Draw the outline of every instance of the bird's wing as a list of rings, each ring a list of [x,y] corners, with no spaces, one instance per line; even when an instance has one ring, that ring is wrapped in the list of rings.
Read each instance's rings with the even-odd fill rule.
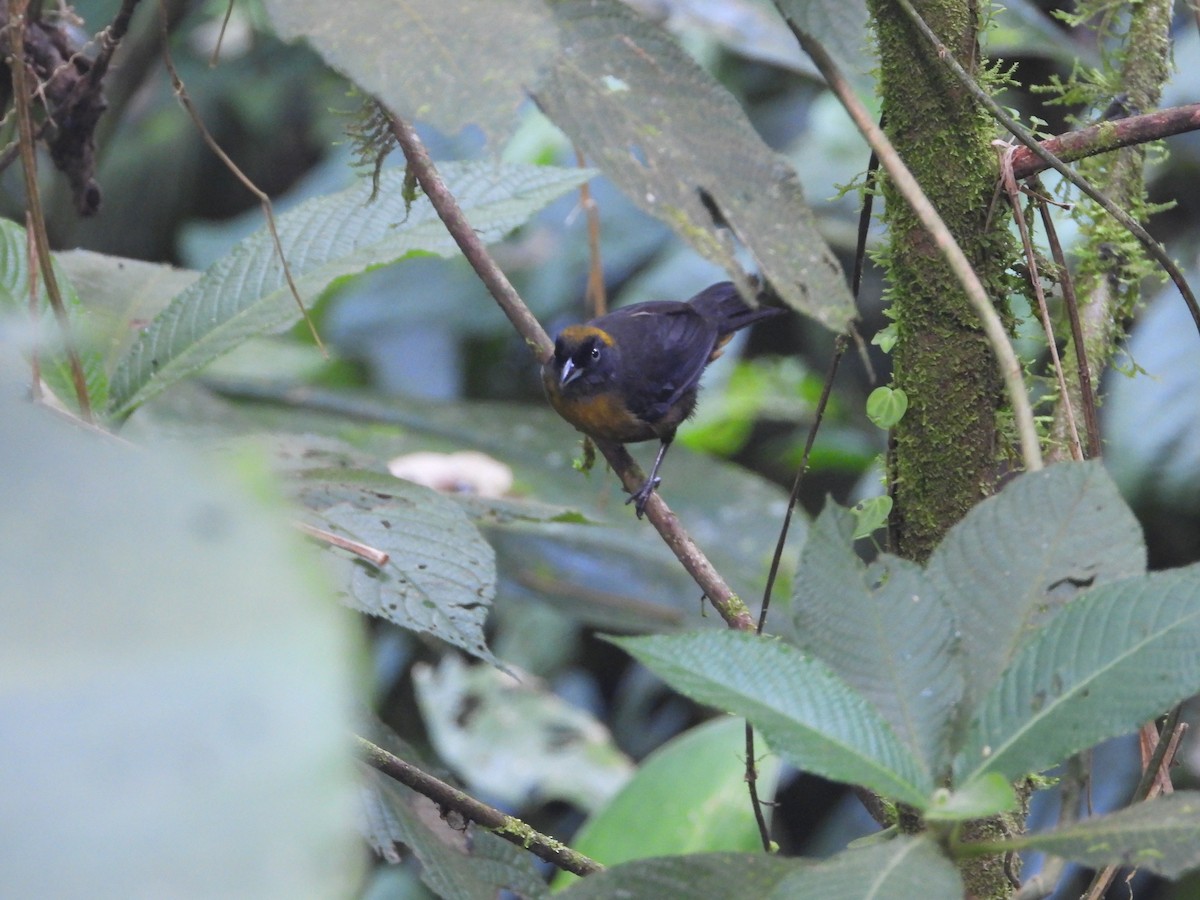
[[[714,324],[685,303],[656,303],[627,308],[629,312],[614,328],[616,341],[622,351],[622,366],[636,365],[636,376],[623,378],[628,394],[629,405],[636,415],[650,422],[660,419],[691,390],[695,389],[717,343],[718,331]]]

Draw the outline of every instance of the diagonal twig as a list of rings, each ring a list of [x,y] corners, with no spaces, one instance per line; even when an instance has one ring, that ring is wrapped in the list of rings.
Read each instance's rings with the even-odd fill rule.
[[[477,275],[541,364],[553,353],[553,343],[481,241],[442,178],[412,125],[393,114],[391,120],[393,132],[405,156],[409,169]],[[732,590],[688,534],[659,494],[654,492],[645,506],[646,515],[676,557],[704,592],[713,606],[731,628],[754,631],[754,619],[746,605]],[[605,441],[594,441],[629,493],[634,493],[644,480],[644,476],[623,445]]]
[[[440,806],[458,812],[465,818],[490,830],[498,836],[569,872],[584,876],[600,871],[604,868],[601,864],[553,839],[534,830],[520,820],[483,803],[356,734],[355,739],[360,757],[373,768],[432,800]]]

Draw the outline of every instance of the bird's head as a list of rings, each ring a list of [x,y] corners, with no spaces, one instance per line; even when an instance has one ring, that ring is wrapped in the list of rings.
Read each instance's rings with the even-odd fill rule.
[[[555,343],[554,355],[546,364],[546,380],[548,385],[558,392],[574,393],[584,391],[612,380],[615,374],[618,355],[618,350],[612,337],[608,332],[593,326],[570,326],[560,333]]]

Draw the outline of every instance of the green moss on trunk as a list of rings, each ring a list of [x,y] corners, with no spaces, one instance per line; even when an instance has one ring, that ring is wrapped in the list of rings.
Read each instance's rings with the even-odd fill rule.
[[[902,556],[923,561],[948,529],[993,488],[996,474],[996,414],[1001,395],[997,365],[966,297],[934,244],[902,199],[885,183],[884,192],[891,243],[887,255],[890,299],[899,334],[894,352],[895,384],[907,392],[911,406],[892,436],[891,487],[896,503],[892,526],[893,545]],[[999,306],[1006,295],[1004,270],[1011,248],[1001,214],[986,224],[997,175],[993,125],[895,5],[884,0],[872,0],[881,58],[881,86],[887,133],[942,216]],[[965,0],[928,0],[915,4],[921,14],[969,72],[978,72],[977,9]]]
[[[891,306],[898,330],[894,351],[894,383],[908,394],[909,409],[893,434],[889,476],[895,504],[890,532],[896,552],[923,562],[952,525],[994,489],[997,471],[997,413],[1003,396],[997,364],[966,296],[928,235],[899,195],[885,182],[884,193],[890,240],[886,258]],[[1007,287],[1005,269],[1014,249],[1002,206],[987,222],[998,171],[993,124],[912,26],[899,7],[888,0],[869,0],[880,48],[883,109],[888,135],[954,235],[998,307],[1004,310]],[[914,5],[968,72],[979,73],[977,7],[966,0],[914,0]],[[960,867],[970,898],[1010,898],[1013,888],[1002,857],[965,860]],[[1019,833],[1024,823],[1015,817],[1001,816],[970,824],[971,832],[1001,835]]]

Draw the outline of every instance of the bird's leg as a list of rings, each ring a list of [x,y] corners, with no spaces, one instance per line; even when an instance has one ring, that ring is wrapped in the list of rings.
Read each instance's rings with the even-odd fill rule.
[[[640,488],[629,497],[626,503],[634,503],[636,514],[639,519],[643,517],[645,506],[650,496],[661,482],[661,478],[657,474],[664,458],[666,452],[673,438],[666,438],[662,441],[650,474]]]

